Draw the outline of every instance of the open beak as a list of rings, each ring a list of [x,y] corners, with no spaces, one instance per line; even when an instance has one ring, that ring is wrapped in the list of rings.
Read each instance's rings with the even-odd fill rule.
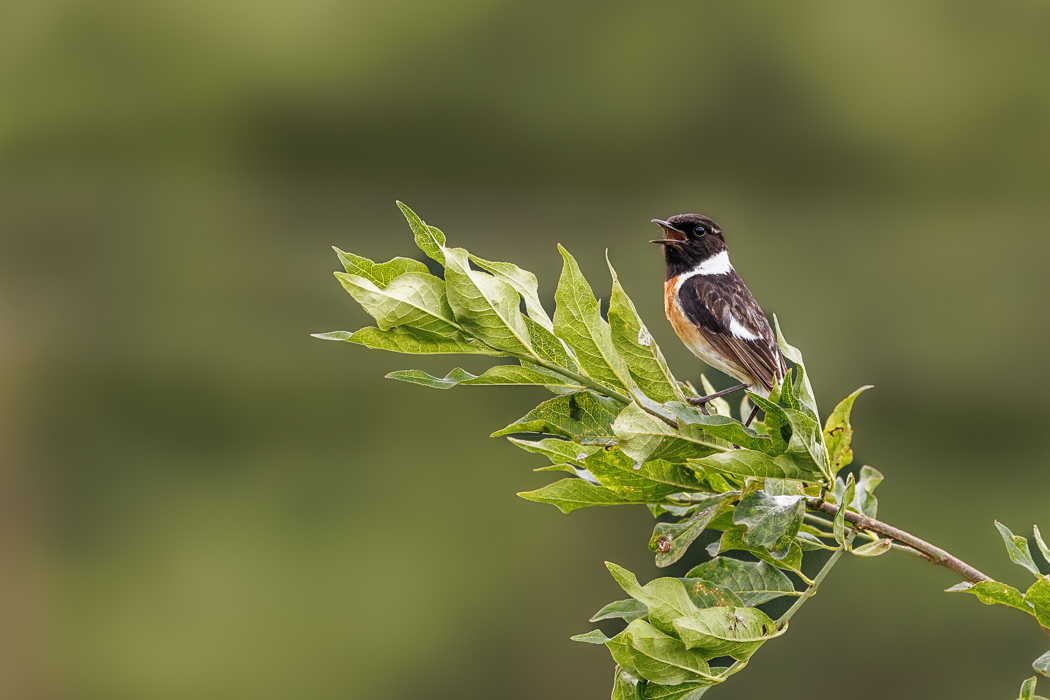
[[[665,231],[665,238],[652,240],[649,242],[667,245],[668,244],[679,244],[684,242],[685,238],[682,232],[678,230],[668,222],[660,219],[652,219],[651,222],[659,225]]]

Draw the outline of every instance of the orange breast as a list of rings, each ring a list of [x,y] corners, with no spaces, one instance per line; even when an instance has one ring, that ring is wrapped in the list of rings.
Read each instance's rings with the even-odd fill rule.
[[[730,358],[726,357],[712,346],[697,327],[686,316],[679,302],[674,280],[667,280],[665,284],[664,302],[666,316],[678,336],[694,355],[709,365],[730,376],[750,385],[758,384],[755,378]]]

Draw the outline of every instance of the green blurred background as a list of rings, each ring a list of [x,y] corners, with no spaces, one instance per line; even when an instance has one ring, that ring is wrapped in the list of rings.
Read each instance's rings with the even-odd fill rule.
[[[123,0],[41,0],[0,3],[0,698],[82,700],[217,698],[606,698],[613,665],[604,650],[568,641],[618,591],[601,562],[609,558],[652,578],[649,514],[642,508],[561,513],[514,497],[550,479],[529,471],[545,461],[488,436],[545,398],[539,389],[462,388],[446,393],[382,380],[393,369],[449,370],[458,359],[412,359],[309,338],[310,332],[357,328],[370,322],[333,279],[333,244],[377,260],[418,253],[394,200],[399,197],[473,253],[534,269],[549,301],[560,269],[557,241],[571,249],[602,296],[607,296],[606,250],[679,376],[696,378],[701,368],[661,319],[662,265],[649,219],[692,210],[712,215],[725,229],[738,270],[806,355],[824,411],[861,383],[877,385],[854,410],[858,461],[883,470],[882,517],[946,547],[995,577],[1026,586],[1027,573],[1009,563],[992,523],[997,516],[1020,533],[1050,522],[1046,429],[1050,196],[1050,4],[1031,0],[902,2],[561,2],[304,0],[146,3]],[[784,639],[766,646],[746,671],[710,697],[1010,698],[1050,641],[1019,613],[940,593],[958,577],[899,554],[842,562]]]

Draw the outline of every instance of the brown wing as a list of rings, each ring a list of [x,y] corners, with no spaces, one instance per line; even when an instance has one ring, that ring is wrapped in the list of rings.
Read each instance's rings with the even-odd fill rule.
[[[786,365],[777,345],[775,335],[761,309],[736,271],[720,275],[695,275],[683,283],[679,291],[679,301],[686,316],[703,334],[705,339],[725,357],[744,369],[768,390],[782,380],[786,372]]]

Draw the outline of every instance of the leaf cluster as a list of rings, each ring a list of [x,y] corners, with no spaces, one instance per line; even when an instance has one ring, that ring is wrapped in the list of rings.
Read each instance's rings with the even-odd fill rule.
[[[407,354],[470,354],[510,360],[476,375],[456,367],[440,378],[412,369],[392,372],[387,377],[437,389],[483,385],[530,385],[546,387],[554,396],[492,435],[551,461],[539,470],[565,472],[565,477],[519,496],[569,511],[594,506],[645,505],[657,520],[649,545],[660,568],[678,562],[706,529],[721,533],[707,550],[708,559],[681,578],[660,578],[641,587],[632,574],[610,563],[610,571],[631,598],[606,605],[593,619],[623,618],[628,626],[611,639],[596,631],[576,638],[606,645],[617,665],[614,698],[695,698],[741,669],[761,644],[786,630],[757,607],[778,596],[801,596],[787,573],[805,585],[814,584],[801,569],[805,552],[846,549],[865,557],[889,550],[890,541],[877,539],[853,549],[853,534],[842,519],[826,521],[806,508],[812,500],[826,499],[858,513],[874,515],[877,504],[873,492],[883,476],[870,467],[839,477],[852,460],[850,415],[854,401],[866,386],[843,400],[822,425],[802,352],[788,344],[775,321],[779,347],[793,366],[769,395],[749,392],[737,416],[722,398],[698,407],[688,401],[698,392],[676,379],[609,262],[611,285],[607,315],[571,253],[559,246],[563,264],[552,315],[542,306],[536,276],[510,263],[489,261],[448,245],[445,235],[399,202],[420,250],[444,270],[438,277],[420,262],[401,257],[381,264],[337,249],[344,270],[335,274],[344,289],[376,320],[376,326],[316,336]],[[753,403],[765,417],[750,427],[742,424]],[[706,393],[714,391],[706,377],[700,377]]]

